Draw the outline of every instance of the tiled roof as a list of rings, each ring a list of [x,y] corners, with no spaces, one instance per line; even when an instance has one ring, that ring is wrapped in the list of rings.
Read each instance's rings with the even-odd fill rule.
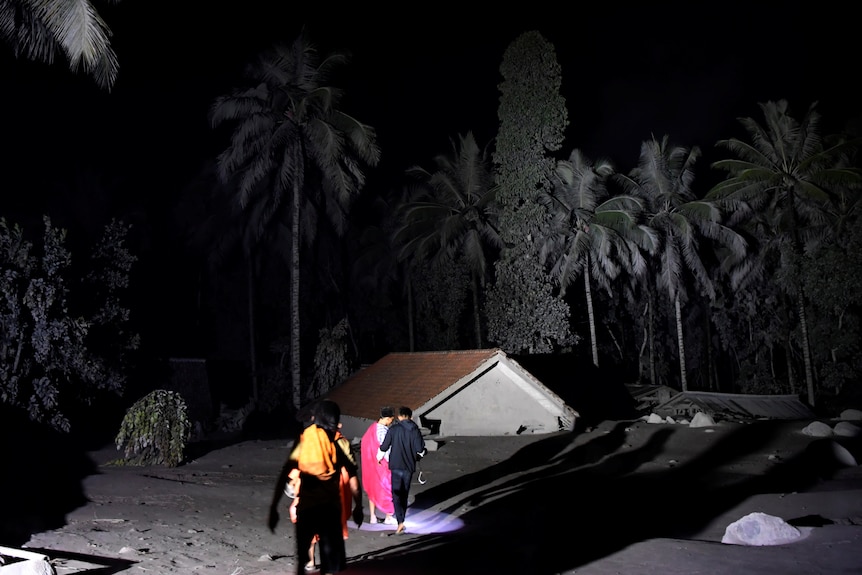
[[[396,410],[403,405],[415,410],[478,368],[501,350],[494,348],[488,349],[434,352],[390,353],[371,365],[360,370],[325,396],[339,404],[342,414],[376,420],[381,407],[389,405]]]

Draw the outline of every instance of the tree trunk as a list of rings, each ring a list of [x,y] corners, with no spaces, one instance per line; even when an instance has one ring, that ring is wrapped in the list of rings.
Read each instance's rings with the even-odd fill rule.
[[[649,359],[650,379],[651,385],[656,385],[656,375],[655,356],[654,352],[655,346],[654,321],[654,302],[655,304],[654,294],[651,288],[649,289],[648,304],[648,319],[649,341]]]
[[[475,273],[473,273],[472,290],[474,323],[475,327],[476,345],[476,349],[482,349],[483,345],[482,336],[480,311],[479,298],[479,292],[480,288],[479,279]]]
[[[792,349],[789,341],[787,341],[784,346],[788,386],[791,394],[796,394],[798,391],[792,357]]]
[[[409,350],[411,353],[415,351],[414,318],[413,311],[413,295],[411,274],[409,268],[407,268],[406,277],[407,303],[408,332],[409,338]]]
[[[681,308],[678,294],[674,301],[676,318],[678,342],[681,383],[681,391],[688,391],[685,356],[683,330],[681,314]]]
[[[300,192],[299,185],[295,182],[293,186],[293,192],[291,216],[291,248],[290,263],[291,271],[289,295],[290,315],[290,368],[292,388],[292,396],[294,408],[298,411],[302,404],[301,374],[300,359],[300,325],[299,302],[300,278]]]
[[[805,307],[804,291],[802,287],[801,259],[803,258],[803,245],[797,222],[797,214],[795,210],[795,189],[787,189],[788,207],[790,214],[794,253],[793,268],[798,284],[796,290],[797,306],[802,337],[802,350],[808,397],[808,402],[811,407],[815,407],[814,384],[813,370],[810,352],[809,338]]]
[[[811,355],[810,350],[808,329],[805,309],[803,289],[800,286],[797,290],[797,302],[799,318],[802,336],[802,349],[809,405],[815,408],[814,382]]]
[[[599,362],[597,349],[596,334],[593,305],[591,291],[589,268],[589,259],[587,259],[584,276],[585,293],[587,306],[591,343],[592,356],[593,362],[596,367],[599,367]]]
[[[709,307],[704,315],[705,321],[706,343],[707,369],[708,389],[711,391],[717,391],[718,383],[717,372],[712,345],[712,338],[710,312],[711,310]]]
[[[247,257],[248,326],[249,331],[250,374],[252,387],[252,398],[254,407],[258,408],[259,392],[259,387],[257,369],[256,346],[255,307],[255,256],[250,253]]]
[[[643,331],[643,340],[639,350],[638,357],[638,383],[641,383],[644,373],[645,369],[644,364],[644,354],[646,350],[649,340],[648,327],[644,324]],[[645,312],[649,312],[646,309]],[[647,304],[647,308],[649,307]]]

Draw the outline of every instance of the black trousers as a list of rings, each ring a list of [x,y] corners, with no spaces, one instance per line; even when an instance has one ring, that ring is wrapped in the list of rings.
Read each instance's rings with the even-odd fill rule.
[[[395,518],[399,524],[404,523],[406,515],[410,487],[413,473],[409,471],[400,469],[391,469],[392,483],[392,490]]]
[[[297,550],[297,574],[304,574],[304,567],[308,560],[308,550],[315,534],[319,535],[318,549],[320,557],[320,573],[335,573],[346,569],[346,551],[341,520],[341,502],[337,500],[331,503],[317,505],[303,509],[301,496],[297,511],[296,534]]]

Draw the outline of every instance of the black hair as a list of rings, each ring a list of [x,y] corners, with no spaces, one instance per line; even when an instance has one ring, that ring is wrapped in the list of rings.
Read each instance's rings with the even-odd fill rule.
[[[412,409],[406,406],[401,406],[399,409],[399,415],[404,417],[411,418],[413,414]]]
[[[392,407],[388,406],[385,406],[381,408],[380,413],[380,418],[394,417],[395,413]]]
[[[314,416],[314,423],[319,427],[332,432],[336,431],[340,422],[340,408],[337,403],[330,400],[323,400],[316,406]]]

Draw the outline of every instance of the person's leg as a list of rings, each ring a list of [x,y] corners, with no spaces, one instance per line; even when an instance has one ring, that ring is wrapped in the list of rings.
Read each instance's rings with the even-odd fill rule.
[[[397,533],[402,533],[405,529],[404,522],[405,522],[408,499],[411,474],[405,470],[393,469],[391,474],[392,476],[392,484],[393,502],[396,520],[398,524]]]
[[[305,568],[306,571],[310,571],[314,569],[315,565],[315,547],[318,537],[316,534],[312,539],[308,552],[308,561]]]
[[[314,519],[313,515],[298,508],[297,511],[296,532],[297,568],[296,574],[300,575],[304,575],[307,562],[302,561],[303,556],[308,558],[309,553],[313,553],[314,547],[315,532]]]
[[[377,523],[377,520],[375,512],[376,507],[374,501],[373,501],[370,496],[368,499],[369,503],[370,513],[370,521],[372,524]]]
[[[332,505],[323,505],[315,508],[320,517],[319,529],[318,552],[320,559],[320,570],[321,574],[337,573],[346,569],[346,551],[341,521],[341,506],[340,501]]]

